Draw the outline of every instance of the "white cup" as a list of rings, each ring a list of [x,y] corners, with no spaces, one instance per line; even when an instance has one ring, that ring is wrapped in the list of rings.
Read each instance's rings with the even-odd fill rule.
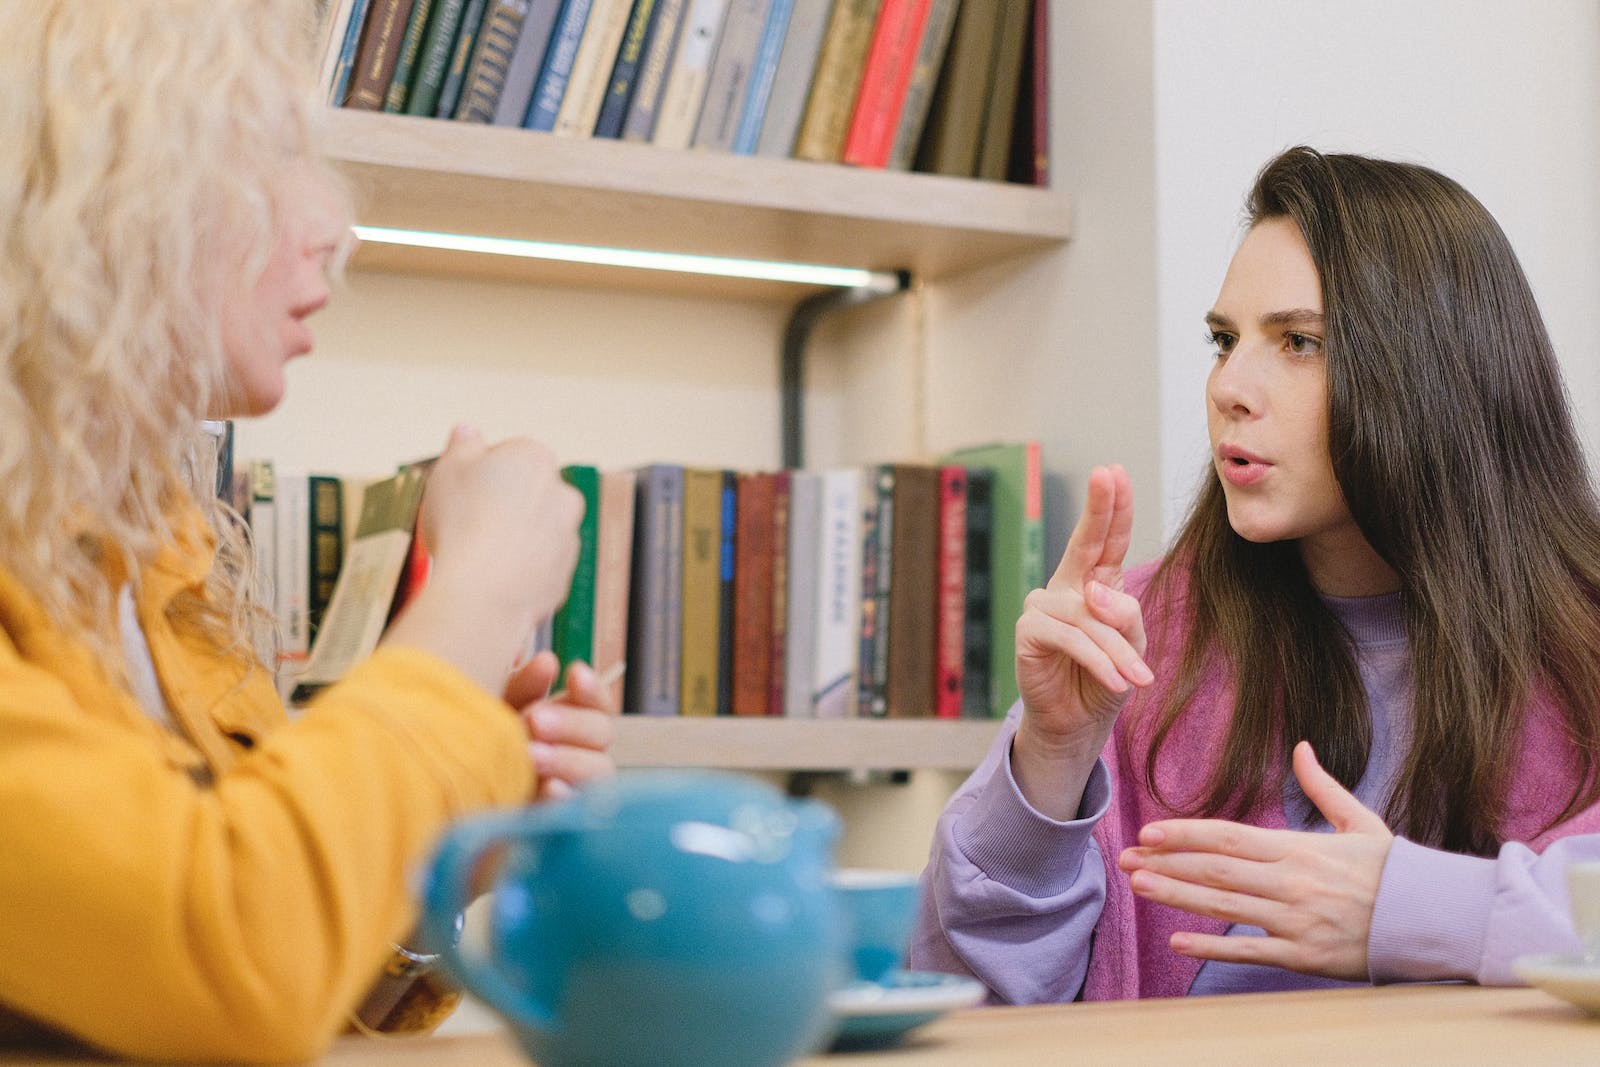
[[[1571,863],[1566,870],[1571,911],[1574,927],[1580,941],[1584,960],[1600,966],[1600,861]]]

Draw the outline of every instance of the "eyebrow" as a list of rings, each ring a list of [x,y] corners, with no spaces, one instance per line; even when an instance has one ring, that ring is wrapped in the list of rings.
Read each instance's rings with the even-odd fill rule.
[[[1261,317],[1260,324],[1265,329],[1288,327],[1322,327],[1325,317],[1319,312],[1306,308],[1299,308],[1272,312]],[[1205,322],[1214,329],[1231,330],[1236,328],[1233,320],[1214,310],[1206,313]]]

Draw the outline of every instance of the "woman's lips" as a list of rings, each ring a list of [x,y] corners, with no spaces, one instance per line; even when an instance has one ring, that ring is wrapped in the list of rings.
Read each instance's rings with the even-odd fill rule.
[[[1249,486],[1257,483],[1271,471],[1273,465],[1259,457],[1235,446],[1222,446],[1219,450],[1219,472],[1230,483],[1237,486]]]

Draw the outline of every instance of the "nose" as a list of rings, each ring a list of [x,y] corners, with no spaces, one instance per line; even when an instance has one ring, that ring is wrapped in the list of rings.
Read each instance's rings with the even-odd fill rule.
[[[1248,418],[1259,413],[1261,405],[1261,391],[1255,374],[1256,364],[1240,346],[1228,356],[1217,360],[1208,379],[1207,392],[1211,404],[1218,413],[1228,418]]]

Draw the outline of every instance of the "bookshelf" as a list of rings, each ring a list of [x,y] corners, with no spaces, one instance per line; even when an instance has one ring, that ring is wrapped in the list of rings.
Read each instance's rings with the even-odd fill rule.
[[[881,720],[859,719],[833,720],[722,717],[704,718],[626,716],[621,719],[612,751],[620,767],[715,767],[748,771],[970,770],[979,764],[998,731],[1001,721],[916,719]]]
[[[891,270],[909,269],[922,281],[938,281],[1011,258],[1061,245],[1070,235],[1070,207],[1066,194],[1053,189],[925,174],[863,170],[840,165],[668,149],[619,141],[567,138],[515,129],[330,108],[325,115],[326,149],[352,184],[365,225],[579,244]],[[807,295],[804,286],[593,267],[367,244],[355,257],[354,268],[788,300]]]

